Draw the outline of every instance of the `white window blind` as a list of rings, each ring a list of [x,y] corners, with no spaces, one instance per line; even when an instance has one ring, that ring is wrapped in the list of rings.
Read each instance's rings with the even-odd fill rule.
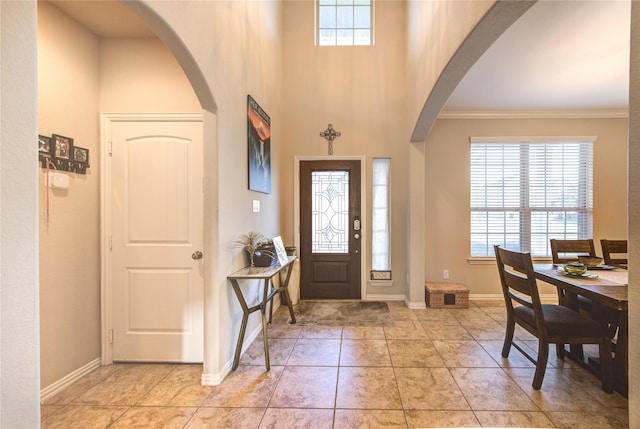
[[[372,164],[373,185],[372,194],[372,269],[383,271],[390,270],[390,164],[391,160],[388,158],[374,158]]]
[[[316,44],[322,46],[338,46],[371,45],[373,39],[372,35],[373,7],[372,0],[316,0]]]
[[[493,245],[500,245],[513,250],[528,251],[534,256],[550,256],[549,239],[583,239],[592,237],[593,197],[593,137],[568,139],[546,139],[542,141],[492,141],[486,138],[471,138],[471,169],[470,173],[471,189],[471,256],[494,256]]]

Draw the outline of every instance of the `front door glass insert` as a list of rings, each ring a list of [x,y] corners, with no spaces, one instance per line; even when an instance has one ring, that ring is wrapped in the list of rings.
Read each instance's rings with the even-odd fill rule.
[[[312,171],[312,183],[312,253],[349,253],[349,171]]]

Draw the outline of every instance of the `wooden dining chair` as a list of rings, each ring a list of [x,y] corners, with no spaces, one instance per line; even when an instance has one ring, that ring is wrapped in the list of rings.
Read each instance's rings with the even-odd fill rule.
[[[556,239],[550,239],[550,245],[553,264],[565,264],[578,261],[578,255],[596,256],[595,247],[593,239],[564,240]],[[585,311],[592,312],[592,302],[587,298],[579,296],[577,298],[577,306]],[[568,305],[565,290],[558,288],[557,292],[559,304],[564,305]]]
[[[627,257],[628,249],[627,240],[615,240],[601,239],[601,245],[603,254],[604,264],[607,265],[616,266],[627,265],[628,261]],[[624,254],[626,256],[623,258],[619,257]],[[611,256],[616,254],[616,257]]]
[[[578,261],[578,255],[596,256],[595,248],[593,239],[564,240],[554,239],[550,239],[550,245],[553,264],[564,264]]]
[[[494,246],[499,274],[507,311],[507,324],[505,338],[502,350],[502,356],[507,359],[512,345],[536,365],[532,387],[537,390],[541,388],[548,360],[549,344],[555,344],[559,358],[564,358],[564,344],[599,344],[601,387],[607,393],[613,393],[613,366],[611,336],[607,326],[562,305],[550,304],[541,304],[537,283],[530,254],[503,249],[499,246]],[[539,339],[537,360],[532,357],[517,344],[513,342],[514,332],[517,324]]]

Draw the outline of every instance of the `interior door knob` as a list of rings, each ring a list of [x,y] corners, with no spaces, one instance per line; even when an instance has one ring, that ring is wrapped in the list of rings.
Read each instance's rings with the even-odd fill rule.
[[[196,260],[201,259],[202,259],[203,255],[204,254],[200,251],[197,251],[192,254],[192,259]]]

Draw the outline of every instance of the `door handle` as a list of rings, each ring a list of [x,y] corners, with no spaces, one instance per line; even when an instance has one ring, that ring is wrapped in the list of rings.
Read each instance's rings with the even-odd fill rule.
[[[197,251],[192,254],[192,259],[197,260],[202,259],[203,255],[204,254],[200,251]]]

